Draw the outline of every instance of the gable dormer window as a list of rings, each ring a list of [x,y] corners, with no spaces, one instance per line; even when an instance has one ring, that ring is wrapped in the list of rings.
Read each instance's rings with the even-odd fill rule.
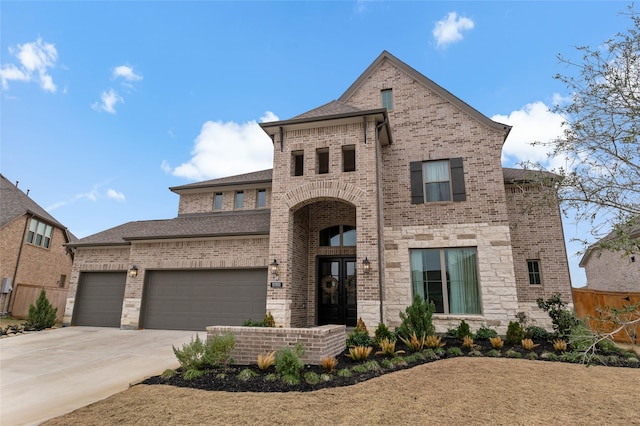
[[[382,107],[387,109],[388,111],[392,111],[393,107],[392,90],[393,89],[384,89],[381,91]]]

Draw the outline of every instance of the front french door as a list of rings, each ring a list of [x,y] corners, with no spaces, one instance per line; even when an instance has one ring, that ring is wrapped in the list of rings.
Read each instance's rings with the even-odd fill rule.
[[[319,309],[318,312],[318,325],[331,324],[343,324],[349,326],[355,326],[357,321],[357,299],[356,262],[355,258],[341,257],[333,257],[329,258],[318,258],[318,280],[317,284]]]

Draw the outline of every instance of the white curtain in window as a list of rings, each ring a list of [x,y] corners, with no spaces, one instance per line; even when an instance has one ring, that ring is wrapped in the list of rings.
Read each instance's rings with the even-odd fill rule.
[[[468,249],[449,249],[445,251],[445,258],[447,271],[449,290],[449,309],[451,314],[481,314],[478,286],[476,251],[474,247]]]
[[[449,165],[448,161],[433,161],[424,163],[424,170],[423,170],[425,182],[442,182],[449,181]]]
[[[425,296],[424,291],[423,275],[424,268],[422,258],[423,250],[412,250],[411,253],[410,263],[411,265],[412,277],[413,297],[418,295],[424,300]]]

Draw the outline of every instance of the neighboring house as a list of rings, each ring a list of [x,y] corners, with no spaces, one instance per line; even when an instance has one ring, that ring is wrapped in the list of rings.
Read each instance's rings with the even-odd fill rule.
[[[632,253],[626,253],[622,251],[615,251],[600,248],[597,243],[587,249],[579,265],[584,268],[587,280],[587,289],[616,292],[640,292],[640,252]],[[630,232],[629,236],[633,239],[640,240],[640,226],[635,226]],[[611,233],[603,238],[603,240],[608,239],[615,238],[615,234]]]
[[[394,327],[415,294],[435,301],[434,323],[440,332],[465,320],[476,328],[486,323],[503,333],[520,310],[540,319],[549,318],[536,307],[535,299],[560,293],[565,301],[573,301],[560,213],[552,185],[537,184],[534,173],[501,167],[502,147],[511,127],[494,122],[389,53],[384,51],[338,100],[288,120],[260,124],[273,141],[274,169],[173,187],[172,191],[180,196],[178,215],[175,219],[127,223],[69,244],[76,252],[64,323],[135,328],[203,329],[206,325],[239,325],[248,318],[258,320],[271,311],[278,326],[303,327],[325,324],[354,325],[359,317],[373,330],[380,321]]]
[[[0,174],[0,274],[3,281],[11,284],[13,291],[7,295],[3,295],[1,310],[18,318],[25,318],[30,304],[34,304],[42,289],[45,288],[50,302],[53,306],[58,308],[58,319],[62,320],[65,307],[73,260],[72,254],[64,245],[75,240],[72,234],[60,223],[4,176]]]

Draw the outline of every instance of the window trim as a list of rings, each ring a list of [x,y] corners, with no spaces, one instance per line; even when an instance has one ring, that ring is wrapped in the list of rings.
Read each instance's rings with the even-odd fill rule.
[[[244,208],[244,191],[240,190],[235,192],[234,205],[234,209],[238,210]]]
[[[459,202],[466,201],[466,195],[464,174],[463,159],[461,156],[447,159],[439,159],[420,161],[414,161],[410,162],[410,178],[411,204],[420,204],[441,202]],[[451,201],[428,201],[425,199],[426,195],[424,189],[423,164],[430,161],[441,161],[444,160],[449,160],[449,165],[451,192]]]
[[[333,225],[323,228],[318,231],[318,247],[357,247],[357,228],[355,225],[343,224],[338,225]],[[339,234],[339,245],[322,245],[322,232],[330,229],[337,227]],[[355,241],[353,245],[345,245],[344,242],[345,226],[350,228],[345,232],[355,231]],[[329,238],[329,242],[332,240]]]
[[[535,286],[539,286],[543,285],[541,263],[539,259],[527,259],[527,272],[529,280],[529,285]],[[537,271],[532,271],[530,266],[534,264],[537,268]],[[537,282],[535,282],[537,277]]]
[[[50,249],[53,237],[54,227],[48,223],[38,220],[31,216],[27,234],[26,239],[26,243],[46,249]]]
[[[414,269],[413,258],[412,254],[416,252],[428,251],[438,251],[438,255],[440,276],[440,282],[442,294],[442,298],[443,312],[435,312],[435,314],[446,315],[482,315],[483,308],[480,281],[478,259],[478,251],[477,247],[436,247],[430,248],[409,248],[410,268],[410,278],[412,294],[412,299],[416,294],[415,289],[417,284],[415,280],[414,272],[418,271],[418,269]],[[469,250],[474,249],[475,263],[475,293],[478,312],[457,312],[451,313],[451,302],[450,298],[451,288],[451,274],[447,264],[446,255],[446,250]],[[423,276],[421,283],[423,287],[425,285],[424,276],[424,264],[421,272]]]
[[[214,192],[213,209],[214,211],[218,211],[222,210],[223,206],[223,193],[221,192],[216,192],[215,194]],[[219,207],[218,204],[218,200],[219,202]]]
[[[316,150],[316,164],[317,162],[316,173],[319,174],[328,174],[330,171],[330,165],[329,148],[320,148]]]
[[[256,208],[262,208],[266,207],[266,189],[262,188],[256,190]],[[261,197],[260,196],[261,192],[263,195],[262,205],[260,202]]]
[[[381,102],[382,108],[386,108],[388,112],[389,111],[393,111],[393,90],[392,88],[388,88],[386,89],[382,89],[381,92]]]
[[[355,145],[345,145],[343,146],[342,147],[342,170],[344,173],[355,172],[357,168],[356,165],[357,161],[356,154],[356,149]],[[352,168],[350,167],[348,171],[347,169],[347,165],[345,154],[347,152],[353,152],[353,163]],[[351,166],[350,163],[349,166]]]
[[[298,151],[292,151],[291,156],[292,156],[291,171],[291,176],[304,176],[304,151]]]

